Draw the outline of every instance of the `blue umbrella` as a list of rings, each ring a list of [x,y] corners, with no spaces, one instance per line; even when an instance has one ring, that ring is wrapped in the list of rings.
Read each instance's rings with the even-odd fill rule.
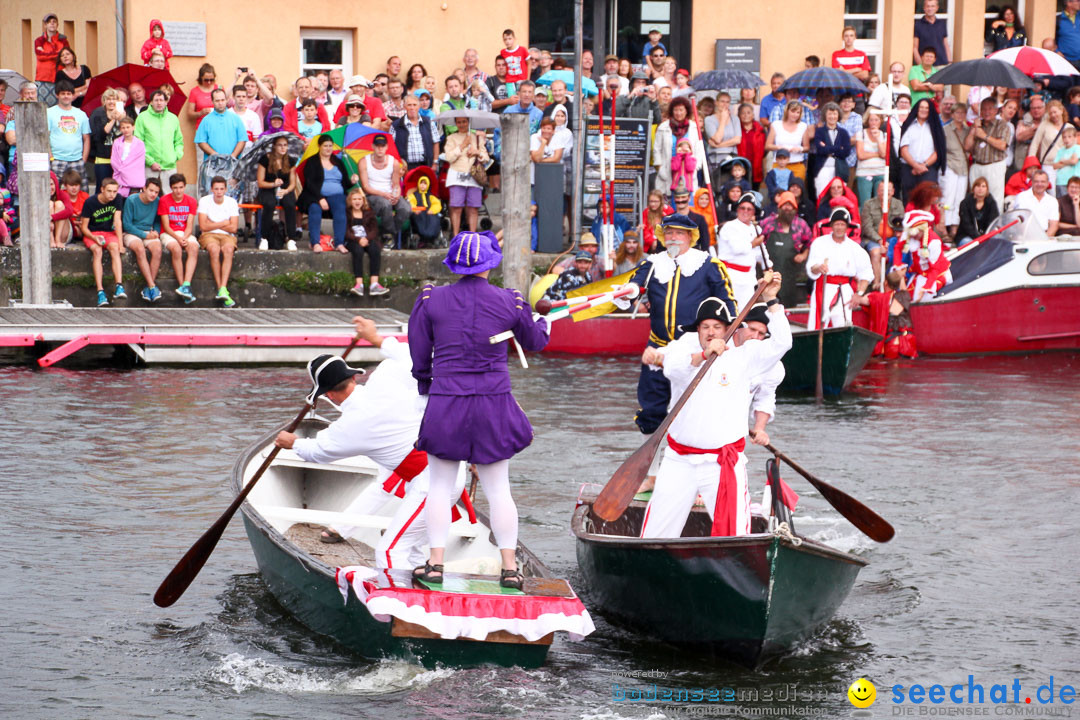
[[[814,91],[825,88],[832,90],[836,93],[849,92],[855,94],[866,94],[870,91],[863,83],[849,73],[833,68],[818,67],[801,71],[791,76],[781,85],[780,90],[795,89],[802,91]]]
[[[766,84],[759,76],[748,71],[734,69],[736,70],[715,70],[698,73],[690,83],[691,87],[698,91],[713,90],[741,89],[745,88],[756,89]]]
[[[566,84],[568,91],[575,92],[574,81],[574,71],[570,70],[553,70],[546,73],[536,80],[537,84],[541,85],[550,86],[554,81],[558,80],[562,81]],[[595,96],[600,93],[594,81],[587,77],[583,77],[582,82],[585,94],[588,96]]]

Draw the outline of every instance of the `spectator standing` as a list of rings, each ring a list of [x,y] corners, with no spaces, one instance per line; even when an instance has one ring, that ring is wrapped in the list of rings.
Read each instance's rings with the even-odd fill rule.
[[[295,132],[309,142],[317,136],[324,132],[322,123],[318,117],[319,106],[313,98],[309,98],[302,101],[300,112],[300,116],[298,117]],[[357,106],[356,104],[347,102],[347,110]],[[351,117],[342,119],[350,121]],[[350,98],[357,98],[357,96],[350,96]]]
[[[394,239],[399,235],[411,212],[410,204],[401,196],[401,164],[387,154],[388,143],[385,136],[376,136],[373,141],[373,152],[362,159],[359,165],[359,176],[358,180],[377,219],[385,241],[389,233]]]
[[[1061,138],[1067,121],[1062,103],[1057,100],[1053,100],[1046,104],[1046,114],[1035,133],[1028,151],[1029,156],[1035,156],[1044,171],[1048,172],[1048,176],[1052,179],[1054,170],[1052,164],[1058,150],[1062,145]]]
[[[1010,98],[999,109],[998,117],[1007,124],[1008,134],[1006,141],[1006,168],[1012,167],[1014,163],[1015,139],[1015,134],[1016,118],[1020,109],[1020,101],[1017,99]]]
[[[539,131],[540,123],[543,117],[543,112],[533,103],[536,86],[532,81],[527,80],[517,84],[518,99],[517,103],[506,106],[503,112],[507,114],[525,114],[529,116],[529,131],[531,135]]]
[[[150,108],[135,120],[134,135],[144,143],[148,174],[156,177],[164,183],[170,183],[179,161],[184,156],[184,140],[180,127],[179,119],[168,110],[165,95],[161,90],[155,90],[151,96]]]
[[[796,100],[792,100],[787,103],[780,121],[772,124],[765,145],[765,150],[771,152],[784,148],[789,151],[789,163],[788,168],[795,177],[802,180],[806,179],[807,169],[805,161],[806,152],[810,149],[810,134],[806,123],[801,120],[803,110],[801,104]]]
[[[122,134],[113,142],[110,159],[113,175],[119,184],[119,194],[125,198],[142,190],[146,183],[146,152],[144,143],[134,135],[134,120],[125,114],[118,122]],[[157,185],[160,194],[160,179]]]
[[[345,85],[345,78],[341,69],[334,69],[329,72],[328,78],[329,86],[326,93],[326,105],[328,113],[335,113],[338,107],[345,99],[349,93]]]
[[[227,110],[227,99],[224,90],[215,89],[212,94],[214,105],[213,111],[205,116],[196,131],[195,142],[205,155],[199,169],[199,193],[205,195],[208,189],[206,180],[215,176],[220,169],[231,168],[231,162],[221,162],[218,158],[228,158],[234,161],[239,156],[247,142],[247,133],[240,118]]]
[[[995,117],[997,113],[995,102],[992,98],[985,98],[980,105],[980,117],[965,139],[964,150],[972,155],[973,161],[969,171],[970,181],[980,177],[986,177],[990,189],[990,193],[998,207],[1003,207],[1006,172],[1006,150],[1010,129],[1005,121]]]
[[[446,136],[444,155],[449,167],[445,183],[449,188],[449,198],[451,229],[451,235],[456,237],[461,227],[461,217],[464,210],[467,228],[475,232],[478,218],[478,210],[482,203],[483,190],[470,173],[475,163],[480,163],[482,167],[489,159],[483,142],[479,136],[470,132],[468,118],[455,118],[456,132]],[[541,124],[548,123],[553,129],[554,123],[549,119],[544,119]]]
[[[530,156],[531,160],[530,175],[530,183],[535,185],[535,164],[540,163],[561,163],[564,150],[563,146],[559,148],[554,141],[555,123],[552,118],[544,118],[541,122],[539,131],[530,137]],[[455,206],[451,202],[451,214]]]
[[[923,0],[923,17],[915,20],[914,32],[913,58],[915,65],[923,59],[925,50],[931,48],[935,50],[934,65],[943,65],[951,63],[951,58],[947,36],[947,22],[936,17],[939,6],[938,0]]]
[[[763,167],[765,150],[766,132],[760,123],[754,119],[755,113],[752,105],[744,103],[739,106],[737,114],[741,133],[740,140],[737,150],[738,155],[747,159],[751,165],[751,182],[754,187],[759,187],[764,179]]]
[[[1013,169],[1019,171],[1029,153],[1031,142],[1045,115],[1046,103],[1042,95],[1034,95],[1030,98],[1028,111],[1017,124],[1015,136]]]
[[[506,59],[499,54],[495,59],[495,65],[496,75],[488,77],[485,83],[493,99],[492,104],[492,112],[502,113],[506,107],[517,103],[517,98],[512,85],[507,80],[508,65]]]
[[[643,245],[645,252],[650,253],[655,251],[657,247],[655,230],[661,223],[664,217],[674,213],[674,209],[666,203],[663,193],[657,190],[652,190],[648,193],[646,206],[642,212],[642,227]]]
[[[1059,53],[1080,70],[1080,18],[1080,0],[1065,0],[1065,9],[1056,15],[1055,34],[1054,40]]]
[[[111,151],[113,142],[121,134],[118,121],[125,115],[123,108],[118,102],[119,96],[115,88],[108,88],[101,94],[102,105],[92,111],[88,118],[91,134],[91,155],[93,159],[95,183],[95,193],[100,192],[100,183],[104,178],[112,176]]]
[[[249,144],[263,133],[263,118],[248,107],[249,98],[246,86],[238,85],[233,88],[232,94],[234,103],[231,111],[239,117],[245,129]]]
[[[851,149],[850,137],[845,129],[839,126],[840,108],[836,103],[829,102],[822,107],[823,125],[816,128],[811,144],[812,152],[809,171],[813,175],[815,188],[823,188],[835,177],[839,177],[846,182],[848,177],[847,158]]]
[[[1066,193],[1068,182],[1077,175],[1079,169],[1077,164],[1080,159],[1080,147],[1076,143],[1077,135],[1076,128],[1070,124],[1065,126],[1062,136],[1063,146],[1057,151],[1053,165],[1056,171],[1055,185],[1056,197],[1063,197]]]
[[[627,95],[629,91],[629,79],[619,76],[618,71],[620,60],[618,55],[610,54],[605,57],[605,62],[604,66],[605,72],[600,79],[602,85],[606,90],[608,82],[612,78],[616,78],[620,86],[618,95]]]
[[[968,149],[964,146],[970,132],[966,124],[966,106],[962,104],[953,105],[951,120],[945,124],[944,131],[946,142],[946,159],[944,175],[942,183],[943,196],[944,222],[952,238],[955,234],[959,220],[959,207],[966,194],[969,182]],[[1001,190],[1004,191],[1004,167],[1001,167]]]
[[[160,233],[161,226],[158,211],[159,206],[160,182],[156,177],[150,177],[140,191],[129,195],[123,206],[124,230],[124,246],[133,253],[138,267],[147,285],[140,294],[144,301],[152,303],[159,301],[162,294],[156,283],[156,277],[160,267],[162,248]]]
[[[551,89],[552,99],[545,107],[543,111],[543,116],[550,116],[556,107],[563,107],[569,117],[573,115],[573,102],[569,96],[566,83],[561,80],[556,80],[551,83]]]
[[[107,178],[102,181],[100,191],[95,195],[87,198],[84,203],[81,215],[81,227],[84,245],[91,251],[92,270],[97,290],[97,307],[110,304],[103,288],[103,268],[102,263],[103,251],[107,250],[110,254],[112,271],[115,281],[114,300],[127,297],[122,281],[121,238],[123,234],[122,213],[117,198],[118,183],[112,178]]]
[[[164,38],[164,29],[160,20],[154,19],[150,21],[150,26],[149,30],[150,36],[144,43],[140,51],[140,56],[144,64],[149,65],[151,57],[155,50],[160,51],[165,61],[164,69],[169,70],[168,60],[173,54],[170,43]]]
[[[198,261],[199,243],[195,235],[195,217],[197,206],[195,199],[186,194],[186,177],[181,174],[175,174],[170,177],[170,194],[163,194],[158,204],[158,214],[160,219],[161,237],[165,250],[170,253],[172,265],[178,285],[175,291],[188,304],[195,302],[196,298],[189,287]],[[186,252],[186,264],[183,258]]]
[[[423,87],[422,82],[427,75],[426,69],[422,64],[416,63],[411,66],[406,74],[406,91],[410,93]]]
[[[709,170],[712,174],[714,184],[719,185],[719,169],[722,163],[735,155],[737,147],[742,140],[742,129],[738,119],[731,111],[731,99],[729,93],[721,91],[716,97],[714,112],[703,119],[705,137],[707,141],[707,157]]]
[[[288,154],[288,139],[283,136],[275,139],[269,152],[259,160],[256,175],[256,182],[258,189],[257,201],[262,208],[260,224],[262,236],[259,243],[259,250],[281,250],[283,245],[278,241],[275,247],[271,247],[267,238],[272,235],[269,230],[277,207],[281,206],[285,228],[285,246],[290,252],[297,249],[296,240],[300,239],[296,213],[297,203],[296,191],[297,183],[297,175],[292,159]]]
[[[986,39],[991,47],[991,52],[995,52],[1013,47],[1021,47],[1027,44],[1027,36],[1022,23],[1018,17],[1014,7],[1007,5],[1001,7],[998,17],[992,23]]]
[[[189,115],[198,127],[204,117],[214,111],[214,105],[212,93],[219,88],[216,83],[216,71],[210,63],[204,63],[200,67],[197,77],[197,85],[188,92]]]
[[[296,80],[293,88],[295,97],[294,101],[287,104],[283,109],[285,121],[285,129],[298,134],[298,121],[300,117],[300,111],[305,100],[314,100],[314,88],[310,78],[303,76]],[[330,120],[324,107],[316,104],[316,116],[321,128],[321,132],[327,132],[331,129]]]
[[[57,63],[60,51],[66,47],[70,47],[67,37],[58,32],[59,24],[57,14],[49,12],[43,17],[42,26],[43,34],[34,40],[34,48],[36,62],[34,79],[38,87],[42,101],[51,106],[55,99],[54,84],[56,79]]]
[[[88,117],[81,109],[73,107],[74,91],[70,83],[66,81],[62,81],[55,86],[57,103],[46,111],[52,160],[51,165],[52,172],[61,178],[68,169],[76,170],[82,178],[82,190],[86,190],[88,186],[86,166],[90,150],[90,129]]]
[[[793,193],[786,191],[779,195],[776,212],[771,214],[762,221],[761,230],[769,257],[773,263],[773,269],[787,279],[787,286],[781,288],[781,302],[786,306],[793,307],[803,301],[806,295],[803,284],[797,281],[798,276],[803,273],[802,265],[805,261],[809,246],[813,239],[812,232],[809,226],[798,214],[798,202]]]
[[[849,137],[851,149],[846,160],[850,175],[849,179],[854,177],[854,172],[857,166],[857,155],[855,145],[856,138],[863,129],[863,117],[854,111],[856,104],[854,96],[849,93],[844,93],[839,100],[840,115],[839,126],[846,130]]]
[[[79,65],[74,51],[69,47],[63,47],[60,51],[57,58],[57,69],[54,81],[67,80],[73,85],[75,97],[72,103],[74,107],[81,107],[85,95],[92,75],[91,70],[85,65]]]
[[[353,189],[347,197],[348,214],[344,250],[351,254],[353,273],[356,282],[350,292],[360,297],[364,296],[364,278],[363,273],[364,255],[368,255],[370,278],[369,295],[376,296],[387,294],[389,290],[378,282],[381,262],[381,244],[378,240],[378,225],[361,189]]]
[[[404,88],[402,81],[396,78],[390,78],[387,85],[388,99],[384,104],[384,110],[391,123],[406,115]]]
[[[785,76],[781,73],[777,72],[772,75],[770,81],[771,92],[763,98],[759,109],[758,116],[761,123],[765,130],[769,128],[771,121],[770,119],[774,108],[779,107],[783,107],[786,103],[786,97],[784,92],[779,89],[785,80]]]
[[[871,68],[867,55],[862,51],[855,48],[856,30],[851,26],[845,26],[842,31],[843,48],[832,53],[831,62],[831,67],[842,70],[849,73],[860,81],[864,83],[869,79]]]
[[[925,98],[917,102],[902,127],[899,153],[901,161],[900,172],[902,199],[906,200],[908,194],[919,183],[926,181],[937,182],[946,154],[944,132],[936,110],[931,100]],[[927,0],[928,5],[936,0]]]
[[[134,119],[145,110],[149,107],[144,86],[140,83],[133,83],[127,88],[130,95],[130,101],[126,108],[127,114]]]
[[[455,75],[450,75],[445,80],[445,88],[448,95],[439,108],[440,113],[456,110],[462,110],[465,106],[465,99],[462,86],[460,81]],[[447,132],[454,132],[454,129],[448,129]]]
[[[666,50],[658,47],[650,51],[647,61],[643,65],[643,69],[648,78],[651,83],[658,78],[663,77],[667,55]]]
[[[896,105],[900,96],[907,96],[910,100],[911,90],[903,83],[905,66],[903,62],[895,61],[890,66],[887,81],[874,89],[868,101],[869,105],[879,109],[888,110],[893,109]]]
[[[487,81],[488,75],[478,67],[479,58],[479,54],[477,50],[473,48],[468,48],[463,55],[463,61],[465,77],[465,84],[470,87],[475,80]]]
[[[517,44],[515,32],[511,29],[505,29],[502,34],[504,47],[499,53],[507,62],[507,82],[516,84],[529,79],[529,70],[528,66],[529,54],[528,50]]]
[[[912,92],[912,102],[916,103],[921,99],[925,98],[933,100],[938,91],[944,91],[944,85],[927,82],[927,78],[935,72],[934,62],[936,58],[936,50],[928,47],[923,53],[922,63],[914,65],[909,73],[909,80]]]
[[[210,182],[211,193],[201,198],[198,203],[198,222],[201,233],[199,240],[200,245],[209,254],[211,270],[217,291],[215,299],[227,308],[235,307],[236,303],[230,296],[227,285],[231,272],[233,258],[237,245],[236,233],[239,225],[239,208],[236,199],[226,196],[227,180],[221,176],[214,176]]]
[[[350,98],[354,95],[358,96],[363,103],[367,112],[370,116],[372,126],[385,131],[389,131],[390,125],[385,109],[381,100],[368,92],[371,85],[363,75],[353,75],[349,81]],[[339,105],[332,118],[336,124],[346,113],[346,107]]]
[[[434,120],[423,118],[420,114],[420,100],[414,95],[409,95],[404,101],[405,115],[394,122],[390,129],[399,155],[409,168],[422,165],[432,167],[440,152],[439,140],[440,136],[438,127]]]

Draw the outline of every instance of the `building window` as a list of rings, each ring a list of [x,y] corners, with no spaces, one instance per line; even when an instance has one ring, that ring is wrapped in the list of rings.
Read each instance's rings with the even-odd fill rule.
[[[341,70],[346,77],[353,75],[353,32],[349,30],[315,29],[301,29],[300,62],[300,75],[310,76],[321,70],[328,72],[335,69]]]
[[[1025,0],[1016,0],[1015,2],[1007,0],[986,0],[985,4],[984,25],[984,38],[989,37],[992,23],[997,20],[1003,7],[1008,6],[1013,8],[1018,21],[1023,24],[1025,8]],[[991,50],[991,46],[989,42],[985,42],[984,54],[989,54]]]
[[[955,54],[953,23],[954,14],[950,12],[951,0],[938,0],[938,10],[936,14],[937,19],[946,22],[947,34],[947,44],[950,56],[949,61],[956,61]],[[915,18],[920,20],[923,16],[923,0],[916,0],[915,9]],[[914,57],[912,53],[906,64],[910,64]]]
[[[883,10],[884,0],[845,0],[844,25],[854,27],[856,31],[855,48],[867,54],[873,72],[881,73]],[[841,41],[838,33],[836,46],[841,46]]]

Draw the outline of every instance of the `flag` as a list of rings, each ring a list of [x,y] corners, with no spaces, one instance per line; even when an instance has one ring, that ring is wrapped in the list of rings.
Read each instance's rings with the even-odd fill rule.
[[[602,279],[567,292],[567,298],[586,296],[612,291],[619,286],[628,283],[635,272],[636,268],[622,274]],[[613,302],[605,302],[572,315],[575,322],[597,317],[613,312],[617,309]]]

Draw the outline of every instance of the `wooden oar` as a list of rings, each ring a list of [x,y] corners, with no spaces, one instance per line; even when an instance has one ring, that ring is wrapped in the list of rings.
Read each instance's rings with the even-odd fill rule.
[[[876,542],[883,543],[890,541],[895,533],[894,528],[886,520],[854,498],[831,485],[821,480],[806,470],[772,445],[766,443],[765,448],[809,481],[834,508],[857,528]]]
[[[215,548],[231,519],[261,477],[277,456],[280,448],[275,446],[262,463],[251,479],[222,515],[189,549],[159,586],[153,598],[155,604],[160,607],[169,607],[179,599],[196,577]],[[302,409],[285,429],[290,433],[294,431],[313,407],[312,403],[305,402]],[[341,356],[344,361],[361,338],[356,334]]]
[[[816,374],[815,383],[815,402],[820,405],[823,401],[823,350],[824,310],[826,291],[824,278],[821,278],[822,286],[822,294],[819,302],[818,313],[817,354]]]
[[[655,455],[671,424],[705,376],[718,356],[713,355],[708,358],[659,427],[616,471],[600,493],[593,505],[594,512],[604,520],[610,522],[618,519],[631,501],[647,474]],[[728,341],[743,322],[748,312],[758,300],[766,286],[763,280],[724,334],[724,343]]]

